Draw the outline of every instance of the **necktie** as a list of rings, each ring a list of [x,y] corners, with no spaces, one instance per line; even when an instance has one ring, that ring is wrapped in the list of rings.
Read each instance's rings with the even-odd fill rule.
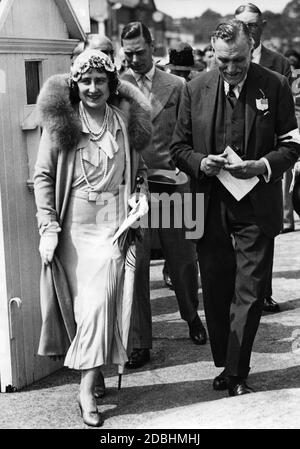
[[[227,94],[227,97],[232,107],[233,108],[234,108],[237,102],[237,100],[234,90],[234,86],[230,85],[229,86],[229,90]]]
[[[149,87],[147,81],[147,77],[145,75],[141,75],[140,79],[139,77],[140,87],[141,90],[147,98],[149,97],[150,93]]]

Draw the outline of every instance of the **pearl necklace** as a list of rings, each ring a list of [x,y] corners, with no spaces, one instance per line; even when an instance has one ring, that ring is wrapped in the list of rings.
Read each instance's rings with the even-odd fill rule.
[[[103,121],[100,129],[99,132],[93,132],[90,125],[85,109],[82,104],[83,103],[80,103],[79,110],[80,117],[81,117],[83,121],[91,136],[91,140],[96,142],[100,140],[106,130],[108,123],[109,109],[106,103],[105,112]]]
[[[85,169],[84,165],[84,161],[82,152],[82,148],[79,149],[80,155],[80,162],[83,176],[86,183],[91,191],[95,191],[99,189],[102,186],[105,179],[107,175],[108,169],[108,160],[107,156],[105,157],[104,168],[104,172],[101,179],[100,180],[95,186],[91,185],[88,179]]]
[[[103,135],[106,130],[108,122],[109,109],[106,103],[104,118],[100,130],[98,133],[92,131],[88,120],[87,115],[82,103],[80,103],[79,110],[80,117],[81,117],[90,134],[92,141],[97,142],[101,139]],[[82,149],[81,147],[79,151],[80,153],[80,163],[82,172],[84,179],[90,190],[90,191],[94,191],[98,190],[102,186],[104,181],[107,176],[108,170],[108,159],[105,155],[104,170],[101,180],[97,184],[93,186],[89,181],[85,170]],[[99,144],[98,145],[100,148]]]

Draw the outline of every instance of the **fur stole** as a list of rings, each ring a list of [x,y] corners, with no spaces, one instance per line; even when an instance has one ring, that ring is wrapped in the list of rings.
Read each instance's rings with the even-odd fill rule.
[[[44,84],[39,94],[37,101],[38,124],[48,130],[55,146],[67,151],[75,147],[79,140],[81,135],[81,123],[78,115],[76,106],[73,106],[70,100],[70,93],[68,81],[68,74],[58,74],[50,77]],[[137,151],[142,151],[150,142],[152,133],[151,116],[151,106],[148,100],[140,91],[137,87],[121,79],[118,89],[118,95],[114,95],[110,103],[118,107],[123,113],[128,125],[128,129],[130,145]]]

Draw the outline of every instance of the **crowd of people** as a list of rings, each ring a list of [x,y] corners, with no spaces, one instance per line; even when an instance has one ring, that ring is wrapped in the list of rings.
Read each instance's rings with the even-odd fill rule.
[[[153,240],[159,241],[165,262],[163,273],[167,285],[174,290],[181,318],[186,322],[191,342],[197,345],[207,344],[207,332],[198,314],[199,267],[208,335],[215,366],[224,370],[215,377],[212,385],[215,390],[227,390],[231,397],[253,392],[246,381],[249,373],[252,347],[263,310],[277,313],[280,307],[272,297],[272,271],[275,236],[287,229],[294,230],[294,223],[283,221],[282,191],[285,209],[291,204],[290,184],[293,166],[299,173],[300,139],[295,111],[295,102],[290,85],[292,78],[291,66],[296,70],[299,60],[293,51],[285,57],[264,47],[260,40],[266,23],[259,9],[252,3],[237,8],[234,18],[218,25],[212,36],[211,44],[204,50],[202,62],[198,60],[191,46],[181,42],[169,51],[169,62],[164,68],[153,63],[155,46],[149,29],[142,22],[131,22],[124,27],[120,36],[126,65],[117,71],[112,42],[105,36],[92,35],[74,49],[69,73],[51,76],[42,88],[37,101],[40,124],[43,129],[35,170],[34,182],[42,264],[41,281],[42,327],[38,354],[52,357],[64,357],[64,366],[81,371],[78,403],[84,423],[94,427],[102,426],[103,420],[97,408],[97,399],[105,394],[105,384],[101,366],[114,363],[134,370],[149,362],[152,348],[152,322],[150,296],[150,265]],[[197,238],[187,238],[186,222],[176,223],[176,203],[157,203],[151,200],[158,191],[162,196],[175,195],[184,206],[186,194],[190,194],[192,215],[200,207],[199,198],[204,198],[203,214],[204,230]],[[129,337],[125,331],[123,302],[132,299],[128,321]],[[167,227],[162,221],[151,227],[153,215],[170,217]],[[237,193],[228,182],[228,177],[240,186]],[[127,222],[123,232],[116,238],[117,231]]]

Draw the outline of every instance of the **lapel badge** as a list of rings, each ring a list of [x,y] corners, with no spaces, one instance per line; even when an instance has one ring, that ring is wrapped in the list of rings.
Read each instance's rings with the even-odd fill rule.
[[[256,99],[256,106],[258,110],[262,111],[266,111],[268,108],[269,107],[268,100],[267,98],[259,98],[261,99]]]
[[[259,89],[261,93],[263,96],[262,98],[256,99],[256,106],[259,111],[263,111],[263,112],[268,110],[269,106],[268,100],[265,96],[264,92],[260,89]],[[265,113],[266,115],[266,112]]]

